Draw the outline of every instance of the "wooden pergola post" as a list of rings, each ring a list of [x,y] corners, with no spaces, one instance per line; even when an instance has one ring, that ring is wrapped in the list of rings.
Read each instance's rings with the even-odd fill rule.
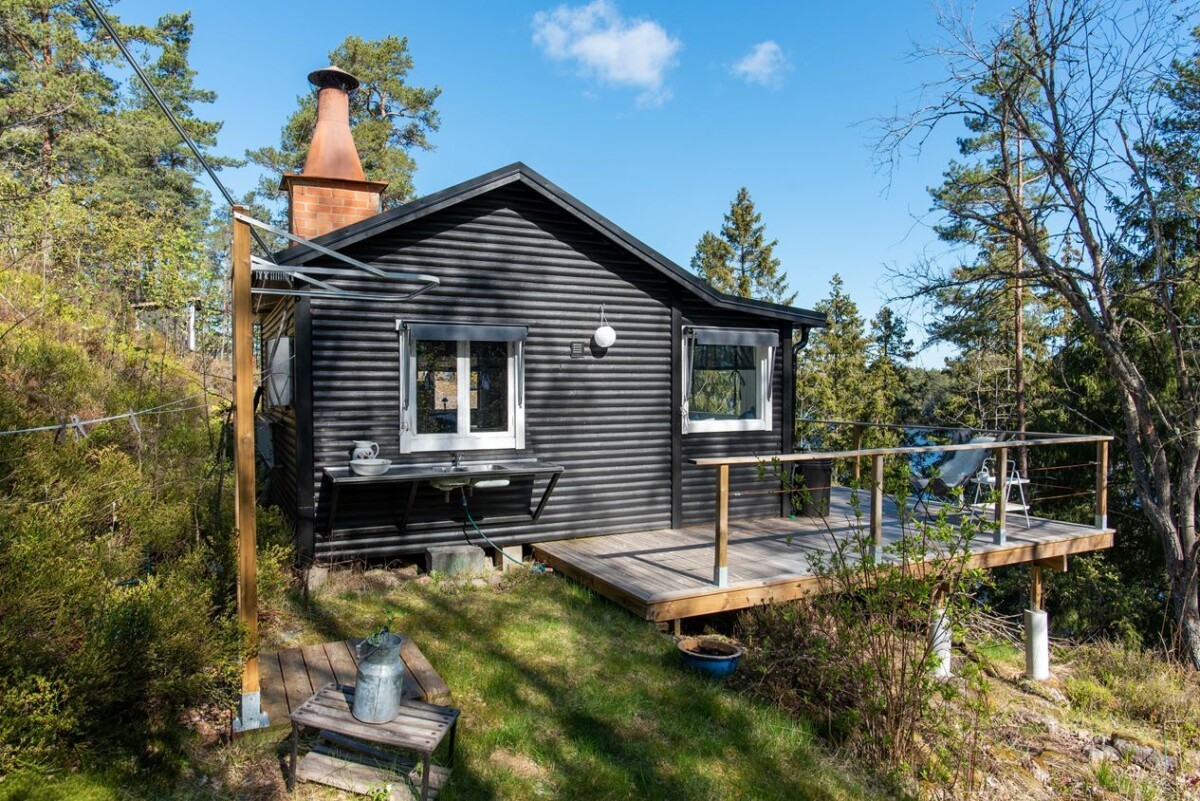
[[[729,476],[730,468],[728,464],[720,464],[717,470],[716,495],[717,508],[714,576],[714,584],[719,587],[724,587],[728,585],[728,549],[729,525]]]
[[[997,546],[1006,544],[1007,538],[1006,532],[1007,498],[1008,494],[1007,481],[1007,473],[1008,469],[1007,456],[1008,449],[1004,447],[996,448],[995,499],[994,517],[996,525],[996,529],[994,533],[994,542]]]
[[[874,546],[874,557],[877,563],[883,560],[883,494],[884,472],[884,455],[875,453],[872,457],[870,532]]]
[[[249,224],[237,219],[236,215],[249,213],[245,207],[234,206],[232,252],[232,322],[234,390],[235,521],[238,537],[238,573],[237,592],[238,618],[246,633],[251,654],[244,662],[239,714],[233,723],[235,732],[267,727],[268,719],[261,706],[259,667],[257,655],[258,641],[256,561],[256,508],[254,420],[253,400],[255,372],[254,367],[251,292],[251,233]]]

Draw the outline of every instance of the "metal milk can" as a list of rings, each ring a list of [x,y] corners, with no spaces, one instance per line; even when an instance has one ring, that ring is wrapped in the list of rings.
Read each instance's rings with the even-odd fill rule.
[[[378,632],[359,643],[356,650],[359,659],[352,713],[359,721],[376,724],[389,722],[398,716],[404,677],[404,665],[400,658],[401,635],[389,632],[386,626]]]

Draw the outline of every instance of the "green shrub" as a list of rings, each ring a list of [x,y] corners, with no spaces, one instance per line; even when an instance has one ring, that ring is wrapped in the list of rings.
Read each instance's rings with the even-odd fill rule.
[[[126,419],[89,427],[86,439],[46,432],[0,437],[0,458],[11,468],[0,477],[0,774],[19,766],[38,766],[88,748],[109,749],[172,730],[181,710],[205,702],[231,705],[237,686],[240,640],[233,610],[233,542],[227,498],[219,520],[209,513],[223,462],[214,462],[210,435],[216,424],[204,408],[184,412],[141,417],[137,428]],[[7,429],[46,424],[73,413],[88,418],[159,406],[196,395],[200,387],[187,366],[75,312],[105,334],[89,333],[70,320],[57,319],[57,330],[18,327],[0,342],[0,425]],[[0,273],[0,288],[13,303],[22,297],[11,275]]]
[[[952,629],[960,626],[971,605],[970,593],[981,578],[980,571],[968,569],[969,541],[979,530],[974,523],[951,526],[945,514],[929,524],[908,519],[904,535],[884,549],[894,561],[876,561],[873,543],[863,529],[829,541],[829,557],[810,556],[825,584],[824,593],[793,603],[757,607],[739,616],[739,635],[747,645],[747,674],[754,692],[810,719],[832,739],[863,758],[888,766],[898,778],[935,781],[948,788],[961,780],[971,785],[979,718],[986,714],[985,684],[976,670],[968,687],[973,694],[965,706],[973,715],[965,720],[945,702],[959,694],[962,685],[938,679],[931,673],[937,659],[928,635],[930,623],[939,608]],[[924,561],[935,551],[943,556],[937,561]],[[897,508],[906,508],[901,497]]]
[[[1068,678],[1065,682],[1065,687],[1068,700],[1074,708],[1089,712],[1112,710],[1115,706],[1115,698],[1111,690],[1089,678]]]

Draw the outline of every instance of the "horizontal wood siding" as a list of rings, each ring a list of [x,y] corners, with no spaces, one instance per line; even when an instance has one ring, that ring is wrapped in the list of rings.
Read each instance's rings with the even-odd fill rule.
[[[758,455],[768,458],[781,452],[783,424],[783,392],[792,390],[783,386],[783,358],[790,358],[790,329],[782,329],[781,344],[776,350],[773,373],[772,426],[771,431],[749,432],[689,433],[682,436],[683,467],[682,472],[682,524],[687,525],[715,521],[716,469],[687,464],[688,459],[743,455]],[[730,471],[730,489],[729,514],[731,519],[753,518],[777,515],[780,509],[779,482],[768,477],[760,479],[756,467],[733,467]],[[683,322],[687,325],[739,328],[772,328],[770,322],[747,315],[725,312],[717,313],[697,300],[687,298],[682,301]]]
[[[342,492],[336,527],[355,530],[327,537],[328,487],[321,487],[321,470],[346,463],[354,438],[378,441],[382,456],[398,463],[445,461],[449,453],[399,454],[399,358],[396,319],[526,325],[526,451],[469,451],[468,460],[533,457],[565,466],[565,472],[540,522],[489,526],[488,521],[540,496],[545,479],[500,490],[477,490],[469,500],[472,514],[494,543],[510,544],[669,526],[671,494],[670,310],[665,280],[591,230],[524,188],[515,185],[448,208],[347,249],[354,258],[437,275],[443,282],[435,291],[410,301],[313,301],[313,362],[314,472],[317,490],[317,554],[326,558],[419,552],[431,544],[480,540],[464,522],[460,495],[421,487],[414,523],[445,523],[445,528],[397,534],[392,521],[408,490],[402,486]],[[588,346],[602,303],[617,334],[617,344],[599,358]],[[584,358],[571,358],[571,343],[584,344]],[[348,288],[369,288],[358,279],[339,281]],[[386,284],[370,283],[370,292],[386,291]]]

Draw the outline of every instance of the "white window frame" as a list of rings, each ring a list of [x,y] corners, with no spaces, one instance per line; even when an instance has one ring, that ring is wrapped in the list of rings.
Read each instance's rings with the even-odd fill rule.
[[[681,364],[683,396],[681,407],[682,434],[773,431],[773,371],[776,346],[758,344],[754,345],[756,357],[757,396],[756,405],[759,415],[751,419],[704,419],[694,420],[690,418],[690,406],[694,347],[698,344],[722,344],[716,343],[697,342],[699,331],[712,329],[695,329],[686,326],[684,333]],[[727,329],[727,334],[736,335],[735,330]]]
[[[498,432],[470,432],[470,344],[487,340],[418,338],[410,333],[401,321],[397,321],[400,343],[400,453],[452,451],[523,449],[525,445],[524,377],[524,340],[507,342],[507,371],[508,418],[506,430]],[[456,368],[458,379],[457,383],[458,433],[421,434],[416,431],[416,376],[417,370],[416,341],[453,341],[457,343]]]

